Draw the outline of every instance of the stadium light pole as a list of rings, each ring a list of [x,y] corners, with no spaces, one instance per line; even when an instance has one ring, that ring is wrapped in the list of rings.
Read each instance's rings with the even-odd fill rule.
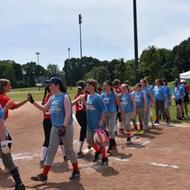
[[[140,74],[139,71],[139,65],[138,50],[138,38],[137,23],[137,5],[136,0],[133,0],[133,12],[134,28],[134,47],[135,63],[135,68],[136,82],[139,82],[140,77],[139,74]]]
[[[39,65],[39,60],[40,52],[37,52],[35,53],[37,57],[37,65]]]
[[[83,15],[79,14],[79,28],[80,42],[80,57],[82,60],[82,32],[81,28],[82,20],[82,16]]]
[[[70,48],[68,48],[68,59],[70,59]]]

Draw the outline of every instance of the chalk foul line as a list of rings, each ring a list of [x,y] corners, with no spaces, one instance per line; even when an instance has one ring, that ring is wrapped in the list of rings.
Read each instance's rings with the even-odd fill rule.
[[[165,164],[153,162],[149,163],[150,165],[164,168],[169,168],[178,169],[179,167],[175,165]]]

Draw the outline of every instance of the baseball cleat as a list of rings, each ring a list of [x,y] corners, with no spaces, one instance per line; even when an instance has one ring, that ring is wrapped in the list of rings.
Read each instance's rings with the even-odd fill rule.
[[[80,171],[78,170],[73,170],[71,177],[68,179],[73,180],[79,180],[80,178]]]
[[[99,159],[99,155],[102,153],[99,152],[95,152],[95,156],[94,157],[93,162],[95,162]]]
[[[42,174],[40,174],[36,176],[31,177],[31,180],[39,182],[37,181],[42,182],[45,184],[47,183],[47,176],[46,176],[41,173]]]
[[[14,190],[25,190],[25,187],[23,183],[17,183],[16,185],[15,183],[15,187]]]
[[[101,165],[105,165],[104,166],[108,165],[108,158],[106,157],[104,158],[102,158],[102,159]]]

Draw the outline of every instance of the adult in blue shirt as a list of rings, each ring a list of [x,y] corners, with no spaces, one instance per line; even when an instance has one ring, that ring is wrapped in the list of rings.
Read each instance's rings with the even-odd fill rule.
[[[166,99],[165,104],[166,112],[168,116],[168,117],[170,121],[170,113],[171,99],[171,90],[169,86],[168,85],[167,81],[164,79],[163,82],[164,88],[165,86],[166,94]]]
[[[158,124],[159,124],[160,117],[161,113],[166,119],[167,123],[171,122],[170,121],[167,114],[165,107],[165,101],[167,100],[167,96],[166,91],[163,85],[162,80],[158,79],[156,80],[155,81],[155,85],[153,89],[153,92],[155,100],[155,107],[156,115],[156,119],[155,123]]]
[[[116,150],[115,134],[114,130],[116,121],[117,113],[117,109],[116,96],[114,92],[113,91],[112,86],[112,82],[110,81],[105,81],[103,84],[103,89],[104,91],[101,96],[102,96],[103,101],[106,108],[106,113],[105,117],[106,119],[106,126],[108,129],[110,139],[108,151],[106,152],[111,153],[115,148]]]
[[[177,119],[181,120],[183,119],[182,110],[183,109],[182,106],[184,94],[184,92],[183,85],[182,87],[178,81],[175,81],[174,86],[175,84],[174,91],[174,97],[176,105],[177,117]]]
[[[94,134],[96,129],[100,128],[104,125],[105,121],[105,115],[106,109],[101,96],[97,92],[96,94],[97,88],[97,83],[95,80],[91,79],[90,79],[86,81],[87,85],[87,90],[89,93],[89,95],[87,97],[86,107],[87,115],[87,141],[89,144],[91,146],[96,150],[93,162],[95,162],[99,159],[99,155],[102,154],[102,165],[107,165],[108,163],[108,158],[106,154],[106,150],[105,146],[102,145],[101,147],[97,144],[94,141]]]

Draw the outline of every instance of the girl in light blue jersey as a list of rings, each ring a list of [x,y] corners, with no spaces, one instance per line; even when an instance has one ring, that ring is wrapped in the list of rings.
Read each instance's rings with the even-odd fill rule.
[[[165,101],[167,100],[167,96],[166,91],[163,85],[162,86],[162,81],[160,79],[156,79],[158,80],[155,80],[155,85],[153,89],[153,92],[155,100],[156,115],[156,119],[155,123],[159,125],[160,115],[163,114],[167,121],[168,124],[170,121],[167,114],[165,107]]]
[[[122,120],[124,127],[127,133],[127,144],[130,144],[131,142],[131,128],[130,123],[134,114],[135,114],[136,110],[135,100],[133,95],[130,92],[130,90],[127,84],[122,84],[121,87],[121,94],[118,95],[121,101],[120,102],[119,108],[120,108]]]
[[[94,136],[95,130],[102,127],[105,122],[105,115],[106,109],[102,99],[101,95],[97,94],[96,91],[97,87],[97,83],[95,80],[91,79],[89,80],[87,80],[87,90],[89,93],[89,95],[87,97],[86,107],[87,111],[87,141],[91,147],[92,146],[95,150],[95,156],[93,162],[96,162],[98,159],[100,154],[102,154],[102,165],[107,165],[108,163],[108,159],[106,153],[106,149],[104,145],[101,146],[101,147],[94,142]]]
[[[136,112],[133,118],[134,123],[134,127],[136,131],[137,131],[139,135],[140,134],[144,132],[143,129],[144,117],[144,113],[146,113],[147,107],[146,97],[142,90],[141,89],[141,84],[140,83],[136,84],[135,88],[135,92],[133,94],[134,98],[135,96]],[[137,122],[136,120],[137,116],[138,116],[140,128],[140,131],[138,131]]]
[[[78,166],[77,155],[73,148],[73,134],[72,111],[72,105],[69,97],[66,93],[66,88],[64,83],[61,78],[57,77],[53,77],[45,83],[49,84],[49,88],[51,93],[53,94],[45,105],[40,105],[34,101],[30,93],[29,95],[30,101],[34,106],[42,111],[50,111],[51,117],[52,127],[50,136],[50,140],[47,154],[44,165],[43,173],[40,174],[31,178],[32,180],[37,181],[47,181],[47,177],[50,169],[53,163],[54,158],[61,140],[63,143],[65,147],[65,151],[68,155],[68,157],[70,160],[72,164],[73,168],[72,177],[71,175],[70,180],[77,179],[79,179],[80,175],[79,169]]]
[[[154,98],[153,93],[151,88],[148,84],[148,80],[146,79],[142,79],[140,80],[141,88],[142,90],[145,95],[146,99],[147,106],[145,107],[147,108],[145,112],[144,113],[144,128],[145,130],[149,130],[149,126],[148,125],[150,119],[153,128],[154,124],[151,112],[151,105],[154,106]]]
[[[117,109],[116,100],[116,96],[112,89],[112,83],[110,81],[106,81],[103,83],[103,87],[104,91],[101,96],[102,96],[104,104],[105,104],[106,110],[106,126],[108,129],[110,139],[109,143],[109,147],[107,152],[110,153],[115,149],[116,149],[115,134],[114,129],[117,116]]]

